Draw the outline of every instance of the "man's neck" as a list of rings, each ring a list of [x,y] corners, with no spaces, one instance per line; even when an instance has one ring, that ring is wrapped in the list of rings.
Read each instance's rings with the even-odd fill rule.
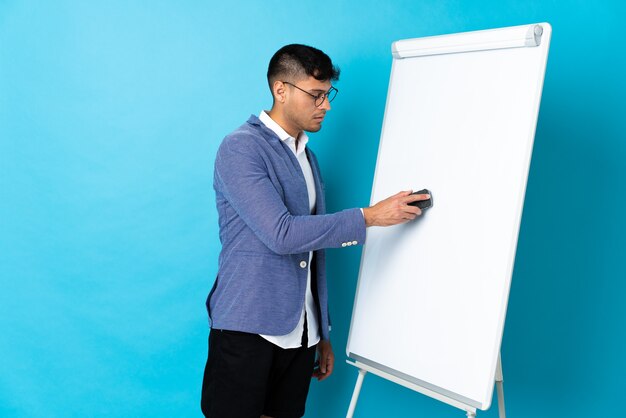
[[[275,122],[291,136],[295,138],[296,144],[296,149],[297,147],[299,138],[302,131],[298,131],[294,130],[288,126],[281,114],[273,108],[273,109],[267,112],[268,116]]]

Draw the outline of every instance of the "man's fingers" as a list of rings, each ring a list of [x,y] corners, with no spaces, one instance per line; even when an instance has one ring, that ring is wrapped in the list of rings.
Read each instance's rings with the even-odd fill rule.
[[[421,214],[421,210],[419,207],[411,205],[405,205],[402,207],[402,211],[405,213],[409,213],[417,215],[419,215]]]
[[[327,362],[327,374],[329,375],[333,372],[334,368],[334,360],[333,358],[329,358]]]
[[[430,195],[428,194],[418,194],[414,195],[410,195],[405,198],[404,201],[407,203],[418,201],[428,200],[430,199]]]
[[[412,190],[407,190],[405,191],[401,191],[392,196],[391,197],[391,198],[404,197],[409,196],[412,192]]]
[[[329,377],[332,373],[334,368],[333,360],[332,358],[328,358],[328,359],[325,363],[325,370],[324,372],[321,368],[321,361],[320,364],[320,370],[318,373],[316,377],[317,377],[318,381],[322,381]]]
[[[419,214],[408,213],[405,215],[405,219],[410,220],[414,220]]]

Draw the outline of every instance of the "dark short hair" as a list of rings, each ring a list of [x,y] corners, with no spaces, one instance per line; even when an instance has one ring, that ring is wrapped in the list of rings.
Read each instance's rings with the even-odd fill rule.
[[[277,80],[282,80],[294,82],[301,78],[311,76],[320,81],[336,81],[339,79],[340,71],[338,67],[334,66],[329,56],[322,51],[313,47],[299,44],[291,44],[283,47],[276,52],[271,59],[268,68],[267,77],[270,90],[272,90],[273,83]]]

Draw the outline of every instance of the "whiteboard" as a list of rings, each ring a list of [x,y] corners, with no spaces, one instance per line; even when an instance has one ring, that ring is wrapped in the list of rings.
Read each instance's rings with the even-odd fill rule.
[[[428,188],[432,193],[434,206],[414,222],[387,228],[369,227],[363,251],[347,349],[348,357],[475,408],[488,409],[491,403],[496,368],[502,337],[520,223],[551,33],[550,24],[542,23],[514,27],[401,41],[394,43],[391,76],[371,198],[372,204],[402,190]]]

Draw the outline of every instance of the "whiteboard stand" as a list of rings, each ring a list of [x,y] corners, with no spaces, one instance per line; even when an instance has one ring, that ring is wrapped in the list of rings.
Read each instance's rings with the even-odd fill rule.
[[[359,372],[356,383],[351,400],[347,415],[347,418],[353,418],[354,412],[363,381],[365,375],[367,371],[361,368],[359,368]],[[355,367],[361,367],[355,363],[349,362],[351,361],[347,361],[348,363],[357,366]]]
[[[395,376],[357,361],[347,360],[347,363],[358,368],[359,372],[351,400],[346,418],[353,418],[354,413],[364,378],[366,373],[369,372],[418,392],[435,399],[466,411],[467,418],[472,418],[476,417],[476,408],[465,404],[456,400]],[[496,370],[495,381],[497,395],[499,415],[500,418],[506,418],[505,409],[503,387],[503,377],[501,359],[501,355],[499,354]]]
[[[505,412],[505,408],[503,388],[503,376],[501,358],[501,353],[499,353],[497,365],[496,370],[495,380],[497,395],[499,414],[499,418],[506,418]]]

